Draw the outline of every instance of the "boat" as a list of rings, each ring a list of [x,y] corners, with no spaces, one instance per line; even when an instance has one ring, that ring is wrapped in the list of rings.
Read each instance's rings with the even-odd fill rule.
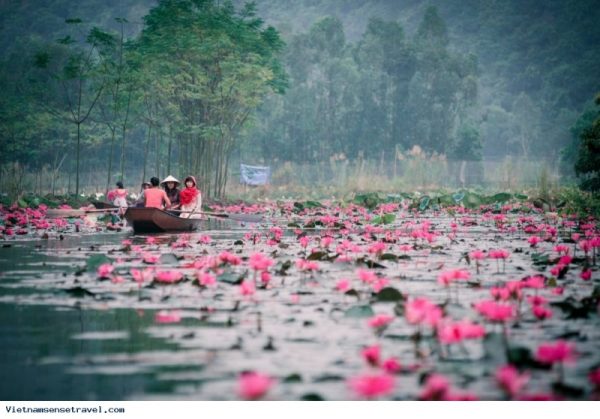
[[[115,209],[119,207],[111,203],[100,201],[91,201],[91,204],[97,209]]]
[[[191,218],[183,218],[157,208],[133,207],[128,207],[124,215],[124,217],[128,223],[133,229],[135,233],[173,232],[187,232],[196,230],[204,220]]]

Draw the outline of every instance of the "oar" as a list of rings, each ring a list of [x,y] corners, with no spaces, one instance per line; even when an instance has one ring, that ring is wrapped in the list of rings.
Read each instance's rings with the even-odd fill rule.
[[[204,215],[210,217],[225,218],[237,221],[257,223],[258,222],[264,221],[263,216],[256,214],[242,214],[220,213],[205,212],[191,211],[167,210],[170,212],[174,212],[186,214],[199,214]]]
[[[46,212],[46,216],[50,218],[73,217],[77,217],[86,215],[90,213],[99,213],[114,212],[119,210],[119,208],[108,208],[106,209],[48,209]]]

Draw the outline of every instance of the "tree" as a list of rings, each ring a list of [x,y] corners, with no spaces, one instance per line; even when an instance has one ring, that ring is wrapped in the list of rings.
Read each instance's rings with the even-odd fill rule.
[[[585,190],[596,192],[600,191],[600,94],[597,94],[595,101],[597,106],[595,119],[586,127],[582,131],[580,137],[580,142],[577,160],[575,164],[575,172],[580,178],[580,187]]]
[[[256,17],[253,4],[249,4],[237,14],[230,3],[221,3],[213,0],[195,1],[190,0],[176,1],[163,0],[145,17],[145,25],[134,46],[137,56],[142,60],[138,63],[145,88],[164,111],[164,118],[168,140],[168,157],[171,161],[172,140],[177,140],[180,150],[185,150],[180,169],[198,175],[201,189],[210,196],[222,196],[226,187],[229,156],[239,137],[239,133],[252,113],[269,93],[282,93],[286,86],[286,76],[277,58],[284,44],[273,27],[263,28],[263,21]]]
[[[85,44],[75,39],[71,34],[57,41],[64,49],[66,55],[59,57],[53,57],[46,51],[39,52],[36,56],[35,61],[36,67],[47,71],[50,75],[53,82],[59,85],[63,98],[59,101],[52,97],[53,90],[48,90],[43,96],[40,103],[49,105],[44,105],[48,112],[63,120],[76,126],[76,179],[75,194],[79,195],[80,167],[81,131],[82,126],[88,119],[106,85],[106,80],[95,79],[100,59],[98,49],[112,43],[112,38],[102,30],[93,27],[85,38]],[[80,39],[85,36],[81,27],[82,19],[67,19],[66,23],[74,27],[77,35]],[[52,64],[52,58],[61,58],[60,62]]]

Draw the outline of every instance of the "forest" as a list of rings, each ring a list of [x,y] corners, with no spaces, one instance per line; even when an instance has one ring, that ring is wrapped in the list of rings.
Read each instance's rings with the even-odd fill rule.
[[[260,1],[252,3],[209,1],[61,1],[2,2],[0,34],[1,85],[0,156],[3,190],[74,193],[104,191],[120,179],[134,186],[153,174],[197,175],[207,195],[223,197],[241,163],[260,164],[290,172],[278,178],[282,183],[300,173],[307,163],[348,170],[370,163],[388,178],[406,174],[414,158],[428,161],[425,173],[443,165],[458,180],[454,186],[484,184],[497,174],[488,168],[497,163],[518,161],[549,169],[556,183],[574,182],[575,166],[580,153],[582,132],[591,127],[599,112],[593,100],[600,89],[600,77],[594,69],[600,64],[600,11],[593,1],[340,1]],[[441,170],[438,181],[449,173]],[[470,169],[465,180],[464,164]]]

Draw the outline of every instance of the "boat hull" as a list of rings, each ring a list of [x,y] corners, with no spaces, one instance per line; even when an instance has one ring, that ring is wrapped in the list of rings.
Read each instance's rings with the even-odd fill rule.
[[[115,205],[107,202],[97,201],[91,201],[92,205],[97,209],[115,209],[119,207]]]
[[[172,232],[190,232],[198,229],[203,220],[199,219],[190,219],[177,216],[156,208],[139,208],[129,207],[125,212],[124,217],[128,223],[133,229],[135,233],[149,233]]]

